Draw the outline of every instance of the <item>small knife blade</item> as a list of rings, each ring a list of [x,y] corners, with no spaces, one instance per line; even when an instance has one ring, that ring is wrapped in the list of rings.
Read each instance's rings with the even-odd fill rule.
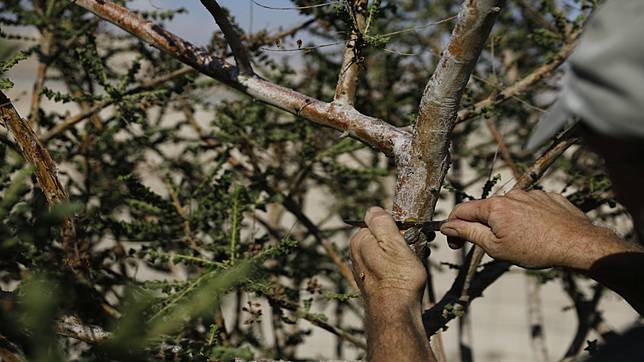
[[[416,222],[411,222],[397,221],[396,224],[400,230],[404,230],[413,227],[417,226],[421,226],[421,231],[425,233],[435,231],[439,231],[441,226],[448,220],[434,220],[436,221]],[[365,222],[361,220],[343,220],[344,223],[352,226],[357,227],[366,228],[367,226]]]

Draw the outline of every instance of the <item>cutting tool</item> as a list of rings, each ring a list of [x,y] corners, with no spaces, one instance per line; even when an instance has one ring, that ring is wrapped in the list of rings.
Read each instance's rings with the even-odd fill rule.
[[[420,232],[428,236],[430,240],[433,239],[434,235],[433,233],[440,230],[441,225],[448,221],[446,220],[435,220],[437,221],[415,222],[411,222],[397,221],[396,224],[398,228],[402,230],[406,230],[411,229],[416,227],[420,227]],[[356,227],[366,228],[367,226],[365,222],[361,220],[343,220],[343,222],[349,225]],[[404,235],[404,240],[408,243],[412,245],[416,238],[415,235],[411,234],[406,231]]]

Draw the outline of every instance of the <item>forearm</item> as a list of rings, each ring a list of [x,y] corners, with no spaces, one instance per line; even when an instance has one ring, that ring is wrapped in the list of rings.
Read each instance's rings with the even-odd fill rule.
[[[394,295],[383,295],[381,296],[371,296],[366,302],[366,320],[368,348],[367,360],[372,362],[381,361],[435,361],[429,342],[425,335],[421,317],[421,306],[418,298],[413,298],[408,302],[400,302],[407,298]]]
[[[621,295],[639,314],[644,315],[644,288],[641,281],[644,277],[644,249],[641,245],[621,240],[617,236],[607,229],[599,228],[595,238],[586,246],[586,259],[590,258],[591,262],[585,261],[576,267],[601,284]]]

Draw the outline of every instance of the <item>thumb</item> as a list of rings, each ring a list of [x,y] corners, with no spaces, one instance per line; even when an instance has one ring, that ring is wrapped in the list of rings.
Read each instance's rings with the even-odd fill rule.
[[[465,239],[485,249],[490,242],[495,239],[495,236],[490,228],[483,224],[476,222],[472,222],[461,220],[450,220],[442,225],[440,231],[445,235],[452,238],[456,237],[457,238]]]

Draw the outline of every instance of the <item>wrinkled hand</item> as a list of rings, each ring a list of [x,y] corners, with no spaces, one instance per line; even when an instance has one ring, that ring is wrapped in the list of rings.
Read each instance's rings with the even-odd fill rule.
[[[512,191],[504,196],[495,196],[488,199],[471,201],[457,205],[441,228],[441,232],[449,237],[460,237],[480,246],[492,257],[503,260],[528,268],[540,268],[554,266],[560,266],[587,270],[593,262],[606,253],[611,244],[605,241],[618,239],[612,231],[592,224],[585,214],[560,195],[536,190],[528,192],[522,191]]]
[[[397,300],[403,302],[412,300],[417,301],[424,289],[426,274],[424,267],[405,242],[392,217],[384,209],[373,207],[366,212],[365,221],[368,227],[359,230],[350,241],[352,268],[355,280],[366,299],[378,297],[389,294],[395,294]]]

